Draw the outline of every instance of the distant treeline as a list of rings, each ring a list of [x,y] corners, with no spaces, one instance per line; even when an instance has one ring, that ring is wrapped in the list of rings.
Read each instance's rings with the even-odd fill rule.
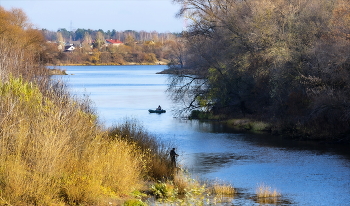
[[[126,31],[116,31],[115,29],[111,30],[103,31],[102,29],[96,30],[87,29],[79,28],[73,31],[69,31],[65,28],[61,28],[56,31],[52,31],[44,29],[42,31],[46,39],[53,42],[58,41],[57,37],[57,33],[61,33],[62,36],[66,42],[73,41],[83,41],[86,34],[88,34],[94,39],[96,38],[98,33],[101,33],[105,39],[117,39],[123,42],[125,42],[128,36],[132,36],[135,41],[141,42],[153,40],[154,41],[171,39],[175,36],[179,36],[179,33],[159,33],[155,31],[150,32],[144,31],[124,30]]]
[[[187,101],[189,110],[197,109],[214,114],[224,114],[231,117],[251,118],[270,122],[272,131],[287,133],[299,138],[321,138],[342,140],[348,138],[350,130],[350,4],[348,0],[250,0],[246,1],[226,0],[175,0],[178,4],[183,4],[183,8],[179,14],[192,20],[183,39],[184,45],[180,60],[182,67],[192,70],[190,75],[183,75],[175,76],[169,89],[175,100]]]
[[[98,65],[98,64],[111,65],[138,64],[168,64],[174,62],[174,49],[178,44],[178,38],[179,34],[167,33],[148,32],[142,31],[138,32],[129,30],[127,31],[118,32],[115,30],[105,32],[102,30],[78,29],[74,31],[68,31],[65,29],[59,29],[57,32],[42,30],[42,32],[48,42],[46,46],[46,50],[42,56],[42,61],[48,64],[54,65],[71,64]],[[120,41],[123,43],[117,46],[109,44],[106,44],[106,41],[111,39]],[[68,46],[74,46],[75,49],[68,51],[64,49]]]

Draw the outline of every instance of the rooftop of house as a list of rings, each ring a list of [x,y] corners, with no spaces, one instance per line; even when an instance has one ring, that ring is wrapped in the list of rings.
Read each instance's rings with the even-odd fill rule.
[[[107,44],[108,43],[115,44],[122,44],[122,42],[116,39],[106,39]]]

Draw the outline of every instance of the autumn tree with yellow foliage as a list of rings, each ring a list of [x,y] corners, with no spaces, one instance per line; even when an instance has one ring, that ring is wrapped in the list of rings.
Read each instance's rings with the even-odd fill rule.
[[[45,42],[45,40],[40,31],[33,29],[26,16],[21,9],[14,9],[7,11],[0,7],[0,49],[1,53],[0,58],[0,63],[1,79],[6,78],[7,74],[10,73],[15,76],[21,76],[29,80],[33,80],[33,78],[47,71],[40,64],[40,58],[42,47]]]

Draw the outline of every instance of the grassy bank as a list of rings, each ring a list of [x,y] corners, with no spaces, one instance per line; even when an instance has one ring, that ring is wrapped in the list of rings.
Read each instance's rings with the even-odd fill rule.
[[[189,115],[189,119],[197,119],[203,121],[212,121],[219,122],[228,126],[238,131],[245,131],[257,133],[268,133],[272,135],[282,135],[287,138],[293,139],[304,140],[309,140],[333,143],[341,143],[350,144],[350,138],[348,134],[344,134],[336,135],[331,136],[327,134],[317,134],[313,131],[312,127],[302,127],[299,125],[288,124],[282,121],[273,123],[266,121],[261,121],[260,118],[258,119],[253,116],[249,117],[241,117],[235,118],[229,115],[225,114],[214,114],[210,112],[204,112],[195,110]]]
[[[271,130],[271,125],[268,123],[261,121],[257,121],[249,119],[230,119],[228,120],[222,121],[229,126],[235,128],[239,130],[243,130],[257,132],[270,132]]]
[[[253,118],[233,118],[226,115],[220,114],[222,115],[215,115],[210,112],[202,112],[197,110],[193,110],[189,117],[189,119],[197,119],[207,121],[216,121],[224,124],[239,131],[263,132],[270,132],[272,131],[272,127],[269,123],[261,121],[254,120]]]
[[[350,140],[349,135],[345,134],[336,136],[332,136],[312,135],[313,133],[312,129],[305,127],[301,127],[297,125],[285,124],[283,122],[279,122],[273,123],[265,121],[258,120],[253,117],[249,117],[244,118],[240,117],[238,118],[234,118],[230,116],[222,114],[217,114],[215,115],[210,112],[202,112],[194,109],[188,119],[197,119],[203,121],[212,121],[219,122],[235,130],[244,132],[263,133],[274,135],[283,135],[283,137],[291,139],[304,140],[310,140],[318,142],[338,143],[342,143],[349,144]]]
[[[171,176],[169,162],[166,154],[167,148],[162,146],[151,136],[135,123],[130,122],[105,130],[100,127],[87,99],[71,99],[65,90],[57,91],[58,86],[50,85],[56,90],[49,90],[44,93],[33,83],[27,82],[20,78],[11,78],[0,83],[0,110],[2,114],[0,118],[1,123],[0,128],[1,142],[0,159],[1,163],[0,170],[0,204],[17,205],[105,205],[107,200],[118,200],[130,196],[132,192],[143,189],[146,181],[164,178]]]

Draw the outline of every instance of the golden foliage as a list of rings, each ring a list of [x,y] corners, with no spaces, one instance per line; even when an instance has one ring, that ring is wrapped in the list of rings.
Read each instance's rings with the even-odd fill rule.
[[[0,178],[1,182],[0,187],[1,192],[0,197],[6,203],[15,205],[22,204],[36,204],[40,205],[51,204],[55,202],[98,204],[106,197],[117,197],[130,194],[134,190],[140,188],[142,178],[145,173],[145,163],[144,156],[137,145],[118,138],[111,140],[97,125],[95,116],[83,110],[85,106],[76,101],[69,101],[62,105],[63,100],[56,102],[41,93],[35,84],[25,82],[21,79],[10,78],[8,82],[1,82],[0,87],[0,107],[1,117],[0,134],[1,138],[0,147]]]
[[[42,49],[41,46],[45,41],[43,35],[37,30],[31,28],[31,24],[27,21],[27,17],[23,11],[19,9],[14,9],[7,11],[0,7],[0,49],[1,53],[0,60],[0,78],[7,78],[7,73],[11,73],[16,76],[21,76],[27,79],[32,79],[34,76],[45,73],[46,70],[39,66],[39,54]]]

